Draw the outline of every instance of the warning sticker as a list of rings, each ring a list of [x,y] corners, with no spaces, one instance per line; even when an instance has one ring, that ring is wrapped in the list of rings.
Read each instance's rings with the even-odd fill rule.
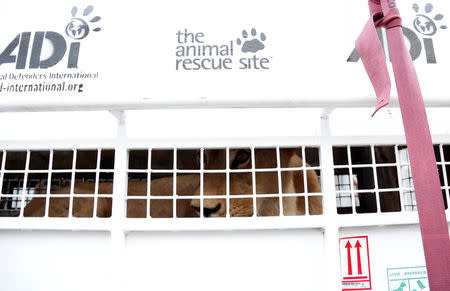
[[[425,266],[420,266],[418,267],[390,268],[387,269],[389,291],[429,291],[427,271]]]
[[[370,268],[368,237],[366,236],[360,236],[356,237],[350,237],[340,238],[340,248],[341,268],[342,290],[372,290]]]

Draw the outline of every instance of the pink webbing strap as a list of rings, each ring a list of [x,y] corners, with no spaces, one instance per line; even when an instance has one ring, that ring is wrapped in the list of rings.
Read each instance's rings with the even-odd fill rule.
[[[376,27],[385,27],[387,31],[389,49],[397,87],[399,101],[404,125],[414,184],[421,231],[430,287],[432,291],[450,290],[450,243],[449,232],[436,162],[424,104],[413,63],[404,41],[399,13],[394,0],[369,0],[369,5],[371,16],[362,33],[356,42],[356,46],[377,95],[377,106],[375,112],[389,103],[391,85],[384,55],[376,33]]]

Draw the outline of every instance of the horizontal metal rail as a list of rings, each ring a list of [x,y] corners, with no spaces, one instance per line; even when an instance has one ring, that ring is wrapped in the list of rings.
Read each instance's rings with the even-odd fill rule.
[[[224,108],[350,108],[375,107],[377,99],[373,96],[363,96],[365,97],[339,98],[335,97],[319,98],[312,100],[296,98],[277,98],[253,100],[244,98],[238,98],[234,97],[230,98],[217,100],[204,97],[188,100],[184,98],[175,99],[145,98],[133,100],[109,100],[105,99],[77,100],[63,100],[63,98],[57,100],[19,99],[6,99],[0,100],[0,112],[37,112],[60,111],[109,111],[132,110],[165,109],[201,109]],[[426,98],[424,103],[428,107],[450,107],[450,98],[442,96]],[[399,107],[398,98],[392,97],[390,107]]]

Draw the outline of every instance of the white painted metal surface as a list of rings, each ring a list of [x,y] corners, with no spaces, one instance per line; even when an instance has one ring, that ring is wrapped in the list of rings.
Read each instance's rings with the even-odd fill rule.
[[[49,169],[37,172],[52,175],[52,155],[59,150],[74,151],[72,166],[64,171],[73,175],[79,172],[95,173],[98,191],[99,165],[90,170],[76,168],[76,156],[79,151],[114,149],[114,185],[111,217],[73,218],[71,205],[82,196],[72,192],[76,182],[72,178],[67,217],[49,217],[48,203],[43,217],[24,217],[24,207],[19,208],[18,217],[0,217],[0,248],[3,252],[0,268],[0,290],[11,290],[254,290],[341,290],[339,238],[365,235],[369,242],[373,290],[388,290],[386,274],[388,268],[409,267],[424,265],[417,214],[404,192],[411,192],[411,185],[405,185],[402,180],[407,161],[400,159],[402,146],[405,142],[397,101],[394,95],[390,108],[369,119],[375,100],[361,63],[355,60],[347,62],[353,50],[355,39],[367,18],[366,2],[353,0],[345,4],[334,1],[323,2],[273,1],[230,1],[211,13],[210,1],[186,1],[114,3],[96,0],[94,11],[103,18],[97,23],[102,30],[81,41],[78,68],[67,68],[68,56],[50,69],[29,68],[29,58],[21,69],[10,63],[0,65],[0,149],[3,154],[0,181],[4,182],[6,174],[23,174],[25,189],[30,176],[37,173],[29,168],[31,151],[49,151]],[[247,147],[253,153],[260,148],[275,148],[278,154],[283,147],[301,147],[304,156],[305,147],[318,147],[320,159],[319,167],[323,199],[323,214],[294,216],[199,218],[169,218],[126,218],[129,150],[171,149],[176,164],[176,150],[222,148],[227,150],[227,166],[230,158],[228,149]],[[435,144],[439,145],[439,165],[442,169],[444,195],[449,202],[449,161],[445,155],[450,142],[448,82],[442,82],[450,67],[448,32],[442,27],[432,38],[436,63],[430,63],[431,52],[425,50],[425,36],[413,25],[418,13],[412,4],[419,2],[420,13],[430,14],[444,26],[450,6],[442,1],[435,3],[434,10],[421,1],[401,1],[401,10],[405,25],[418,38],[415,42],[408,38],[411,48],[422,50],[415,61],[423,87]],[[270,70],[201,71],[177,70],[177,32],[186,29],[193,33],[203,33],[211,45],[232,41],[235,51],[234,62],[247,55],[238,45],[236,38],[244,38],[243,29],[250,33],[253,26],[267,36],[266,48],[254,55],[270,59]],[[59,0],[5,2],[0,12],[0,26],[6,29],[0,36],[0,52],[19,34],[23,41],[23,32],[54,31],[62,35],[68,46],[76,42],[65,31],[73,7]],[[78,85],[83,84],[83,91],[25,93],[16,91],[14,86],[37,84],[33,74],[40,70],[43,75],[88,72],[98,73],[98,78],[74,78]],[[380,187],[377,172],[381,166],[395,168],[398,174],[398,186]],[[375,185],[369,189],[359,189],[353,182],[354,175],[360,168],[371,169]],[[389,146],[395,149],[396,162],[381,165],[375,162],[376,146]],[[13,151],[25,151],[25,168],[18,170],[5,169],[6,156]],[[353,147],[368,147],[372,161],[356,164],[350,159]],[[359,195],[374,193],[375,211],[360,213]],[[386,192],[398,192],[399,208],[384,209],[381,196]],[[335,171],[348,170],[348,189],[336,189]],[[334,147],[343,147],[350,161],[342,166],[334,164]],[[0,199],[19,197],[20,205],[24,205],[27,195],[0,194]],[[54,51],[48,43],[43,43],[43,56],[49,57]],[[254,187],[256,171],[254,159],[250,171]],[[79,13],[91,3],[77,2]],[[348,214],[337,214],[338,207],[347,206]],[[51,198],[49,185],[40,198]],[[276,169],[279,182],[282,169],[278,159]],[[229,182],[232,169],[223,170]],[[167,172],[176,178],[179,171],[172,169]],[[104,197],[96,191],[86,197]],[[257,198],[254,188],[252,193],[242,197]],[[153,169],[147,168],[141,171],[150,174]],[[349,15],[341,23],[340,15]],[[231,199],[228,185],[226,199]],[[205,173],[202,165],[197,173]],[[201,174],[201,190],[205,181]],[[18,55],[18,48],[10,54]]]
[[[2,105],[21,99],[23,105],[41,102],[56,103],[101,103],[107,97],[109,103],[136,104],[180,104],[203,103],[220,104],[232,98],[246,104],[264,103],[276,105],[275,99],[296,104],[309,104],[323,101],[364,100],[373,93],[363,68],[357,58],[347,61],[353,53],[355,40],[368,17],[367,3],[357,0],[348,1],[345,6],[333,1],[300,3],[296,1],[284,0],[281,5],[272,1],[234,1],[218,7],[204,0],[152,2],[130,1],[126,4],[103,1],[79,1],[75,4],[52,0],[31,1],[21,0],[5,4],[0,12],[0,25],[5,28],[0,38],[0,51],[4,50],[22,32],[30,32],[30,43],[26,60],[24,51],[15,59],[1,65],[3,73],[7,73],[2,92]],[[441,27],[448,25],[446,17],[450,12],[450,5],[444,1],[434,1],[433,9],[425,11],[425,1],[418,3],[417,12],[413,8],[414,0],[405,0],[398,3],[414,55],[425,98],[448,100],[448,86],[440,77],[448,74],[450,60],[447,53],[450,47],[447,35],[450,31]],[[62,60],[47,69],[30,67],[30,61],[35,32],[57,32],[67,45]],[[229,57],[232,63],[232,69],[211,70],[205,69],[195,70],[183,69],[180,60],[192,65],[194,60],[213,59],[218,61]],[[74,17],[83,19],[89,23],[90,31],[84,39],[75,39],[66,29]],[[182,48],[204,46],[227,46],[221,54],[203,55],[181,55]],[[32,92],[20,92],[15,85],[60,85],[65,81],[65,92],[43,90]],[[413,23],[421,13],[433,20],[437,30],[430,36]],[[260,60],[267,59],[267,69],[242,68],[241,60],[246,63],[254,57]],[[248,40],[255,39],[265,47],[253,53],[244,49],[246,32]],[[68,67],[71,45],[80,43],[76,68]],[[49,42],[43,42],[42,61],[54,53]],[[68,90],[68,85],[82,85],[82,90]],[[83,10],[90,5],[94,8],[83,16]],[[93,74],[91,78],[79,77],[75,74]],[[11,56],[18,56],[18,47],[14,47]],[[102,17],[98,22],[88,22],[96,16]],[[77,13],[72,14],[73,5],[77,7]],[[186,34],[186,41],[178,33]],[[63,77],[73,73],[76,77]],[[95,33],[94,28],[102,29]]]
[[[385,145],[402,145],[406,141],[400,136],[333,136],[329,123],[330,117],[326,110],[320,117],[320,136],[208,139],[205,133],[201,139],[135,139],[126,137],[124,114],[118,113],[118,134],[116,139],[97,140],[47,141],[2,141],[2,148],[6,151],[23,150],[97,149],[115,148],[114,204],[112,218],[27,218],[1,217],[0,222],[1,233],[6,239],[2,241],[2,249],[9,249],[8,260],[25,262],[37,257],[29,253],[33,250],[37,253],[48,252],[47,248],[63,239],[69,248],[80,255],[72,260],[79,269],[66,267],[68,271],[95,282],[87,287],[81,283],[70,285],[67,290],[82,288],[92,290],[93,286],[113,283],[104,279],[112,273],[115,278],[113,286],[132,286],[139,288],[166,286],[170,290],[181,288],[192,290],[200,288],[195,280],[188,280],[196,275],[189,270],[203,270],[205,284],[222,281],[216,288],[222,290],[229,289],[236,282],[244,286],[256,286],[263,290],[272,290],[276,283],[289,288],[293,286],[304,287],[306,291],[315,286],[329,290],[339,290],[340,280],[338,238],[363,234],[369,236],[373,275],[373,287],[384,289],[387,283],[385,276],[386,268],[412,265],[424,265],[420,245],[417,213],[403,208],[398,212],[380,212],[380,199],[377,198],[377,213],[351,214],[340,215],[336,213],[335,178],[333,170],[345,167],[333,165],[333,147],[344,146],[350,151],[350,146],[369,146],[374,154],[374,146]],[[324,197],[324,214],[317,216],[282,217],[216,218],[127,219],[125,206],[128,153],[128,149],[169,148],[183,148],[286,147],[299,145],[319,146],[322,190]],[[86,254],[70,247],[78,241],[67,237],[65,230],[77,230],[90,232],[74,232],[101,243],[110,244],[108,259],[103,261],[104,250],[90,249],[96,254]],[[101,261],[102,273],[94,279],[85,273],[84,258]],[[257,275],[265,269],[263,262],[267,262],[267,268],[274,277],[254,282]],[[169,283],[166,271],[173,264],[180,279]],[[9,264],[3,267],[2,275],[19,272],[19,265]],[[26,238],[33,244],[24,255],[17,250]],[[60,284],[59,278],[50,284],[38,286],[49,290],[56,290]],[[436,136],[434,142],[443,145],[450,144],[450,140],[447,136]],[[16,285],[19,290],[26,290],[32,286],[24,281]],[[5,276],[6,287],[12,285],[14,276]],[[447,165],[441,145],[440,152],[442,165]],[[223,280],[227,270],[235,280]],[[95,234],[103,231],[110,234],[110,238]],[[152,280],[147,281],[142,275],[152,273]],[[378,164],[361,165],[356,166],[378,168]],[[448,199],[448,184],[445,180],[444,188]],[[400,167],[404,162],[385,165]],[[51,272],[53,265],[46,265],[46,271]],[[403,239],[415,242],[410,244],[401,243]],[[388,250],[384,249],[392,240],[393,244]],[[36,236],[42,237],[41,242],[31,237]],[[242,264],[248,272],[243,276]],[[24,233],[16,230],[33,230]],[[398,191],[404,191],[400,183]],[[50,234],[47,230],[58,231]],[[393,234],[401,234],[402,239]],[[221,232],[229,229],[233,232]],[[34,173],[30,170],[23,173]]]

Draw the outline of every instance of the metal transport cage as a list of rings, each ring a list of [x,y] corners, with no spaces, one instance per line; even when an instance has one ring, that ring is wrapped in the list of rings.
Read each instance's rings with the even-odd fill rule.
[[[333,0],[307,3],[263,1],[230,2],[219,9],[205,0],[140,3],[77,2],[73,5],[53,0],[23,1],[6,4],[0,11],[0,26],[6,29],[0,36],[0,245],[4,255],[0,270],[0,290],[378,290],[429,290],[409,157],[397,97],[373,118],[369,117],[376,101],[353,43],[367,17],[365,1],[350,0],[347,8]],[[450,166],[449,90],[440,76],[449,74],[450,64],[446,20],[450,5],[439,1],[405,1],[400,3],[406,36],[423,88],[447,218],[449,222]],[[418,24],[425,16],[434,24],[434,35]],[[342,25],[332,25],[325,19],[335,19],[337,15],[348,15]],[[385,30],[377,32],[389,60]]]
[[[298,126],[289,122],[291,114],[299,123],[310,121],[311,127],[298,130],[311,135],[292,137],[271,135],[260,137],[247,133],[245,137],[224,138],[203,136],[196,138],[146,138],[147,132],[140,137],[125,137],[125,113],[117,114],[117,137],[64,140],[22,140],[2,142],[0,221],[2,242],[8,261],[2,272],[17,273],[22,267],[36,279],[43,275],[27,268],[46,260],[57,262],[52,250],[71,262],[72,266],[63,264],[65,269],[87,279],[73,284],[77,289],[100,285],[110,273],[119,272],[113,283],[134,286],[162,286],[169,275],[161,275],[160,266],[171,268],[185,280],[196,272],[191,270],[192,265],[207,273],[206,283],[223,277],[215,272],[229,272],[246,286],[257,286],[266,289],[255,279],[268,267],[263,264],[280,264],[278,270],[269,270],[276,280],[283,279],[283,289],[296,285],[298,269],[304,286],[334,286],[343,280],[340,273],[347,272],[346,249],[339,244],[339,239],[362,237],[359,241],[366,250],[361,265],[364,280],[375,286],[396,286],[411,277],[387,280],[390,269],[412,267],[425,272],[414,192],[405,142],[401,135],[364,135],[365,128],[349,127],[345,129],[339,123],[352,109],[338,109],[329,116],[328,110],[304,109],[210,109],[193,111],[199,119],[232,114],[237,124],[246,122],[244,116],[257,119],[270,113],[277,117],[265,132],[273,135],[277,128]],[[190,134],[196,130],[197,118],[188,119],[193,110],[154,110],[139,112],[127,111],[130,136],[132,126],[151,124],[163,117],[186,117],[185,125],[168,135]],[[450,140],[447,135],[437,134],[434,139],[444,201],[449,201]],[[211,119],[225,137],[236,132],[227,120],[223,122]],[[247,274],[252,280],[239,276],[245,270],[233,264],[249,255]],[[291,173],[296,174],[303,187],[290,189],[286,186]],[[401,129],[397,108],[377,119],[388,118]],[[439,123],[446,119],[446,109],[430,109]],[[288,164],[283,157],[292,152],[302,160],[298,165]],[[204,265],[207,260],[224,264],[206,271]],[[193,288],[190,283],[174,282],[167,286]],[[368,116],[363,121],[368,128],[374,127],[378,121],[370,120]],[[6,279],[6,283],[28,289],[28,282],[14,283]],[[356,277],[358,277],[356,252],[351,252]],[[247,160],[243,167],[235,166],[238,155]],[[60,272],[55,266],[43,264],[46,272]],[[87,266],[82,259],[86,256],[96,264]],[[331,135],[343,130],[360,134]],[[321,280],[315,273],[320,271],[328,280]],[[419,276],[417,280],[426,285],[426,276]],[[59,113],[23,113],[43,116]],[[276,281],[262,280],[274,288]],[[93,121],[100,112],[94,112],[89,119]],[[100,272],[95,278],[87,270]],[[164,135],[164,130],[156,131],[155,135]],[[114,127],[115,117],[107,122]],[[232,279],[222,285],[231,287]],[[72,113],[76,121],[81,113]],[[89,129],[94,135],[99,128]],[[357,240],[347,240],[354,246]],[[293,203],[298,211],[291,211]],[[234,211],[242,206],[245,211]],[[339,125],[333,130],[332,122]],[[313,174],[317,179],[307,179]]]

